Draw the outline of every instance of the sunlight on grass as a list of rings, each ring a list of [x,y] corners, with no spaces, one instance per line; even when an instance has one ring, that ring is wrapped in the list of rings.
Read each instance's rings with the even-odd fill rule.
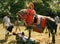
[[[46,41],[48,41],[48,34],[49,33],[45,34],[46,29],[44,32],[45,33],[40,34],[42,33],[36,33],[38,32],[31,31],[31,37],[35,39],[36,42],[40,42],[40,44],[46,44]],[[4,37],[5,39],[4,33],[5,35],[5,29],[4,29],[2,24],[0,24],[0,43],[3,41],[4,44]],[[28,35],[28,30],[25,30],[25,27],[23,26],[20,27],[22,33],[23,31],[27,37]],[[9,37],[7,42],[10,42],[12,39],[13,41],[16,40],[16,36],[12,35],[10,36]],[[60,35],[56,36],[56,44],[59,43],[60,43],[59,40],[60,42],[60,36],[58,36]],[[14,25],[13,31],[15,31],[16,27]],[[58,26],[58,29],[57,27],[58,31],[57,29],[58,33],[60,33],[59,28]],[[50,40],[51,42],[51,38],[50,36]],[[59,23],[59,25],[60,25],[60,24]],[[7,44],[7,43],[6,42],[6,44]]]

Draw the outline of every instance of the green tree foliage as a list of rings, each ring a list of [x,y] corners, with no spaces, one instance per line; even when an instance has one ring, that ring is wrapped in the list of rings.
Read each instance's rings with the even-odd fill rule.
[[[60,5],[59,7],[60,2],[59,4],[60,1],[58,0],[59,1],[55,0],[57,1],[53,0],[37,0],[33,3],[35,4],[35,9],[38,14],[52,16],[50,17],[54,17],[54,14],[60,11],[59,9]]]
[[[16,19],[15,18],[16,14],[20,9],[24,9],[26,5],[25,4],[25,0],[0,0],[0,19],[4,17],[2,16],[5,16],[6,12],[9,11],[10,11],[12,15],[11,14],[11,19]],[[17,2],[16,3],[16,1],[17,1]],[[13,21],[14,20],[12,20],[12,21]]]
[[[11,3],[9,3],[11,7],[10,10],[10,12],[14,15],[12,15],[11,19],[14,19],[12,21],[13,23],[16,19],[16,13],[20,10],[25,8],[25,0],[18,0],[17,3],[14,3],[14,1]]]
[[[25,8],[25,1],[24,0],[18,0],[18,2],[17,3],[14,3],[12,2],[12,3],[10,3],[11,8],[10,11],[13,13],[16,14],[19,10]],[[13,3],[13,4],[12,3]]]
[[[33,2],[35,6],[36,13],[39,14],[44,15],[55,16],[51,13],[57,12],[60,13],[60,0],[57,1],[57,2],[54,0],[0,0],[0,19],[5,15],[7,10],[9,10],[12,14],[12,18],[15,19],[16,13],[20,10],[26,8],[26,6],[29,2]],[[26,3],[27,3],[27,4],[26,5]],[[59,16],[60,16],[60,15],[59,14]]]
[[[50,7],[49,3],[46,2],[48,1],[42,0],[42,2],[36,1],[38,2],[34,2],[35,6],[35,9],[37,13],[43,15],[47,15],[52,11]]]

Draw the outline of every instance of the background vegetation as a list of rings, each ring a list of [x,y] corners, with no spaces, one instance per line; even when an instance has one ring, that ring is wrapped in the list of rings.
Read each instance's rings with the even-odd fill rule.
[[[54,14],[57,13],[60,18],[60,14],[59,16],[60,12],[60,0],[0,0],[0,22],[1,20],[4,16],[6,14],[6,10],[7,12],[9,10],[12,14],[11,18],[13,22],[14,20],[15,22],[15,16],[18,11],[27,7],[27,5],[29,2],[33,2],[35,6],[36,13],[42,15],[47,15],[53,17],[54,17]]]

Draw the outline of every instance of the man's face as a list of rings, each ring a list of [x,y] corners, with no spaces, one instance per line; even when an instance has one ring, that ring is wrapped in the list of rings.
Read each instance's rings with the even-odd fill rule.
[[[9,17],[12,15],[10,14],[6,15]]]

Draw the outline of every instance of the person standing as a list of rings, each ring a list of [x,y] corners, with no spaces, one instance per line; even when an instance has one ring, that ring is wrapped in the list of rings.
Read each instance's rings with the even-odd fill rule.
[[[59,23],[59,16],[57,15],[57,13],[55,15],[54,19],[55,19],[56,25],[58,26],[58,23]],[[55,33],[57,33],[57,29],[55,30]],[[56,35],[58,35],[56,34]]]
[[[30,39],[31,35],[31,29],[32,29],[31,25],[32,25],[34,21],[33,18],[36,13],[34,9],[34,5],[31,1],[28,5],[27,12],[26,10],[27,14],[26,23],[27,23],[27,27],[29,30],[29,38],[27,39]]]
[[[7,30],[10,25],[12,25],[10,19],[11,13],[8,11],[6,15],[5,17],[4,15],[3,22],[3,26],[5,29],[5,40],[7,41],[9,33],[9,31]]]

